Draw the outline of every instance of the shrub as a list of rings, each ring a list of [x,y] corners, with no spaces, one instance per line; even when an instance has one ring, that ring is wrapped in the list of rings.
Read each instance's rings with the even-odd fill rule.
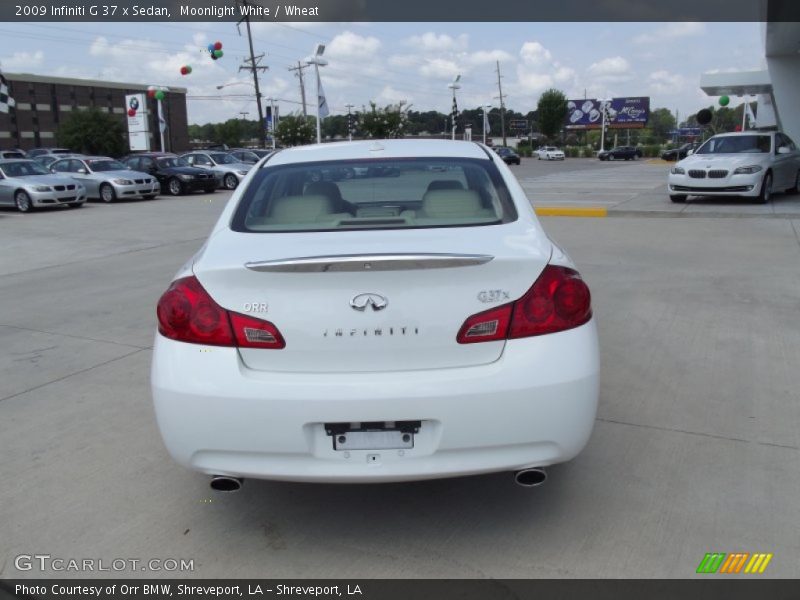
[[[364,108],[360,116],[360,129],[365,133],[366,137],[389,139],[403,137],[404,133],[407,128],[408,121],[405,107],[405,102],[401,102],[396,105],[389,105],[383,108],[378,108],[375,102],[370,102],[370,109]]]
[[[276,132],[276,136],[281,145],[286,146],[295,146],[309,144],[315,139],[315,128],[309,120],[301,116],[290,115],[280,119]]]

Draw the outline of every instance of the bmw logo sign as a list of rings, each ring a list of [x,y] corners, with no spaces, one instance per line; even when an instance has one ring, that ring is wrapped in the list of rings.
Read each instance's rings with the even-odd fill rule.
[[[139,102],[137,98],[136,99],[135,97],[130,99],[129,106],[134,110],[138,110],[139,106]]]

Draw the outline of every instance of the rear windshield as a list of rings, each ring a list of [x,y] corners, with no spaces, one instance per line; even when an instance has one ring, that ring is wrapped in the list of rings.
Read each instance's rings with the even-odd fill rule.
[[[259,170],[246,189],[232,221],[232,230],[246,232],[285,232],[444,227],[488,225],[514,221],[517,217],[512,200],[500,174],[489,159],[427,158],[323,162],[283,165]]]

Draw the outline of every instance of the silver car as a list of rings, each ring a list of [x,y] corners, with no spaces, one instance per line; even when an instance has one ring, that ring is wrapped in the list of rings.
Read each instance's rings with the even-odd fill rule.
[[[109,157],[81,157],[58,160],[51,165],[51,171],[64,174],[83,184],[89,198],[98,198],[108,203],[112,202],[118,199],[140,197],[147,199],[155,198],[160,192],[160,185],[157,179],[149,174],[128,169],[125,165]]]
[[[22,212],[28,212],[37,207],[45,206],[66,205],[72,207],[81,207],[87,198],[84,186],[69,177],[54,175],[35,161],[26,159],[7,159],[0,161],[0,205],[15,206]]]
[[[244,163],[227,152],[217,151],[196,151],[182,155],[191,166],[206,168],[214,172],[222,187],[229,190],[234,190],[247,174],[253,165]]]

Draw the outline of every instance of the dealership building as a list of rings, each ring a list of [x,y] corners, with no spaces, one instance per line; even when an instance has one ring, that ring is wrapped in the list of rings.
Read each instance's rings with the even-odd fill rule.
[[[785,133],[796,142],[800,142],[800,59],[800,22],[769,22],[762,25],[762,33],[766,70],[756,71],[702,74],[699,87],[710,96],[719,96],[724,95],[746,97],[753,95],[757,96],[759,101],[756,117],[756,127],[775,127]]]
[[[16,105],[7,112],[0,111],[0,149],[48,147],[57,145],[56,136],[59,125],[74,111],[94,107],[117,117],[128,132],[128,120],[126,96],[144,94],[145,104],[144,110],[140,110],[140,116],[145,119],[149,148],[153,150],[182,151],[189,149],[186,89],[173,87],[163,88],[162,114],[167,127],[164,131],[164,145],[162,149],[156,101],[146,97],[147,86],[139,84],[67,78],[2,72],[8,82],[9,94]]]

